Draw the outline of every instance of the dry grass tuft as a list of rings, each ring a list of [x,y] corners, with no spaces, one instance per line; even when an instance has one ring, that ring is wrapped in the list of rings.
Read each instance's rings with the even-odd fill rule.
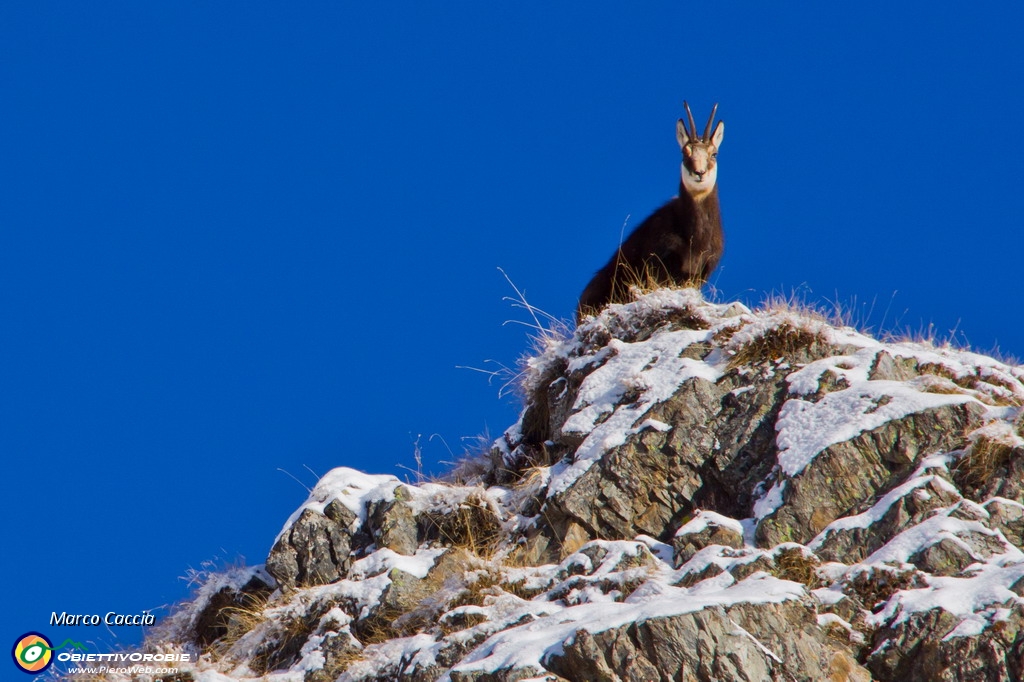
[[[687,288],[700,289],[704,282],[698,279],[692,279],[685,282],[679,282],[668,276],[665,267],[658,263],[650,261],[646,261],[641,269],[628,263],[621,261],[613,279],[613,286],[610,298],[610,303],[630,303],[657,290],[664,289],[674,290]],[[586,308],[580,311],[581,317],[596,316],[600,313],[601,309]]]
[[[277,635],[273,640],[273,644],[256,652],[252,659],[252,666],[261,666],[263,673],[286,668],[297,662],[301,655],[301,650],[316,626],[317,620],[306,615],[288,619],[278,631]]]
[[[827,346],[827,340],[821,331],[786,320],[777,325],[766,328],[762,333],[735,345],[734,353],[729,363],[732,367],[773,361],[791,357],[801,351],[805,351],[809,354],[818,354],[823,347]]]
[[[222,608],[217,615],[218,625],[223,628],[224,634],[219,637],[208,645],[207,649],[215,660],[219,660],[227,656],[229,651],[240,639],[260,625],[269,619],[265,612],[269,595],[261,594],[254,595],[243,595],[240,605],[233,605]]]
[[[855,327],[853,316],[849,309],[834,301],[828,308],[808,302],[801,294],[794,291],[788,294],[772,292],[765,296],[761,304],[757,307],[757,311],[773,314],[786,314],[835,327]]]
[[[381,605],[370,615],[353,622],[350,627],[353,635],[364,645],[379,644],[403,635],[394,624],[407,613],[397,608],[391,608]]]
[[[428,539],[440,539],[447,546],[468,551],[474,555],[485,559],[492,558],[505,534],[500,518],[489,501],[483,494],[475,493],[470,495],[453,510],[442,513],[430,512],[425,514],[425,533]]]
[[[447,606],[447,611],[466,605],[480,606],[484,605],[486,597],[498,594],[502,591],[511,591],[505,589],[506,578],[498,572],[491,570],[485,570],[474,573],[471,578],[463,582],[462,589],[458,594]]]
[[[468,451],[460,458],[452,464],[452,468],[444,474],[436,478],[434,482],[447,483],[455,485],[477,485],[484,481],[491,472],[493,466],[490,454],[491,442],[488,436],[484,435],[479,437],[480,446],[474,451]],[[483,442],[487,438],[487,448],[483,448]]]
[[[734,368],[744,365],[777,361],[796,357],[800,361],[813,357],[823,357],[830,354],[829,329],[848,327],[848,315],[837,305],[829,312],[806,302],[795,294],[787,296],[772,294],[767,297],[757,311],[757,318],[752,322],[723,328],[716,333],[715,343],[723,345],[731,355],[730,366]]]
[[[353,649],[345,651],[339,655],[327,656],[323,668],[317,671],[313,671],[307,674],[305,678],[306,682],[333,682],[346,671],[355,662],[362,660],[363,656],[362,651],[358,649]]]
[[[822,581],[816,570],[820,564],[819,560],[801,547],[785,547],[777,551],[774,556],[776,577],[783,580],[788,580],[801,583],[812,589],[822,586]]]
[[[557,379],[565,374],[568,368],[567,360],[561,356],[538,367],[533,367],[525,373],[522,388],[524,394],[523,401],[527,407],[521,422],[522,442],[537,451],[531,459],[536,463],[543,462],[543,443],[548,440],[551,434],[550,416],[551,412],[549,390],[550,385]]]
[[[361,619],[354,624],[354,633],[363,644],[379,643],[397,637],[409,636],[438,628],[445,634],[473,625],[467,619],[446,615],[465,606],[484,606],[487,598],[499,595],[504,592],[515,593],[516,585],[509,585],[506,578],[496,565],[484,569],[468,570],[461,574],[442,574],[432,573],[415,585],[414,591],[406,595],[402,602],[405,606],[383,604],[368,618]]]
[[[964,488],[976,488],[983,485],[1005,468],[1021,445],[1021,437],[1015,433],[1013,426],[1004,422],[993,422],[970,435],[970,445],[964,455],[952,467],[954,481]]]
[[[874,566],[869,569],[858,571],[847,581],[844,591],[847,595],[855,596],[868,609],[874,611],[875,607],[885,603],[898,591],[923,587],[925,584],[920,573],[915,569],[906,569],[884,566]]]

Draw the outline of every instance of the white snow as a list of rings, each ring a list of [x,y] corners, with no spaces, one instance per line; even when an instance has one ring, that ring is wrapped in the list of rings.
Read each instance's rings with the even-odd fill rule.
[[[972,443],[976,443],[980,438],[999,443],[1009,448],[1015,448],[1024,446],[1024,438],[1018,435],[1013,425],[1006,421],[993,421],[969,434],[969,439]]]
[[[727,528],[742,536],[744,532],[743,524],[739,521],[712,511],[706,510],[698,510],[694,515],[692,519],[678,529],[675,535],[677,537],[689,534],[700,533],[710,525]]]
[[[1024,560],[1016,555],[1016,564],[1008,560],[1004,566],[1001,561],[993,561],[979,566],[979,570],[971,577],[931,577],[926,588],[900,590],[887,603],[882,611],[868,617],[868,622],[875,626],[895,624],[904,621],[913,614],[940,608],[953,614],[961,619],[961,626],[955,631],[959,637],[979,632],[991,624],[994,611],[1009,603],[1024,604],[1024,600],[1008,588],[1024,576]]]
[[[649,429],[660,432],[666,432],[671,430],[672,426],[664,422],[651,418],[645,420],[638,426],[634,429],[630,429],[632,433],[639,433],[646,429]]]
[[[745,637],[752,641],[764,654],[778,663],[782,663],[782,659],[772,651],[765,646],[762,642],[755,637],[748,631],[733,620],[729,619],[731,623],[735,628],[732,634],[737,634]]]
[[[366,508],[365,501],[368,497],[389,495],[401,482],[397,477],[390,475],[373,475],[345,467],[338,467],[325,474],[315,486],[306,502],[293,513],[286,522],[278,538],[286,532],[307,508],[322,514],[327,505],[335,499],[355,514],[358,520],[352,525],[354,529],[365,520]]]
[[[853,384],[850,388],[829,393],[816,403],[794,398],[783,404],[777,423],[777,442],[780,449],[778,461],[785,474],[791,477],[798,475],[824,450],[832,445],[850,440],[862,433],[880,428],[888,422],[914,413],[947,405],[963,403],[974,400],[965,395],[923,393],[907,387],[903,382],[862,380]]]
[[[901,564],[905,563],[914,555],[932,544],[945,539],[951,540],[968,551],[972,556],[976,556],[970,545],[960,539],[959,534],[972,533],[983,535],[998,536],[996,532],[989,529],[982,523],[951,517],[944,513],[939,513],[903,531],[869,556],[863,563],[868,565],[876,563]]]
[[[361,580],[388,572],[393,569],[397,569],[421,579],[425,577],[437,559],[448,550],[443,548],[429,549],[419,548],[413,556],[404,555],[387,548],[381,548],[368,556],[353,563],[348,575],[355,580]]]
[[[360,659],[352,663],[339,678],[339,682],[353,681],[376,675],[387,670],[400,661],[410,665],[415,658],[420,664],[429,665],[433,663],[434,638],[425,634],[418,634],[413,636],[393,639],[364,648]]]
[[[649,619],[677,616],[714,606],[726,607],[740,603],[774,603],[801,598],[804,593],[802,586],[758,573],[741,582],[708,593],[694,594],[688,590],[652,581],[639,589],[623,602],[603,602],[582,604],[498,633],[489,638],[452,670],[462,672],[491,672],[510,667],[542,667],[541,662],[547,655],[558,652],[561,647],[551,642],[569,642],[577,630],[582,629],[595,633]],[[450,681],[450,676],[446,675],[441,680]]]
[[[783,503],[784,495],[788,482],[784,480],[775,482],[769,490],[762,497],[758,498],[753,507],[754,518],[759,520],[768,516],[776,511]]]

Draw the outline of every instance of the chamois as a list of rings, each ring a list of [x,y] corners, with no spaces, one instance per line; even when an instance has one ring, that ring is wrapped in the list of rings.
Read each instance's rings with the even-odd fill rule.
[[[587,314],[595,314],[610,303],[631,301],[630,288],[634,284],[666,286],[685,284],[701,285],[705,282],[720,260],[724,244],[717,188],[717,153],[724,135],[724,122],[720,121],[712,128],[718,105],[714,105],[703,134],[699,138],[690,108],[684,100],[684,105],[689,122],[689,131],[682,117],[677,122],[676,133],[682,154],[679,194],[652,214],[632,232],[605,266],[597,272],[580,296],[576,317],[578,324]]]

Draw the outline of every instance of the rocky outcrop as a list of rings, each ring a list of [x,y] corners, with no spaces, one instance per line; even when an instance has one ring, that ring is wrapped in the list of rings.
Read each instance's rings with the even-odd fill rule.
[[[216,680],[361,681],[604,680],[1024,680],[1024,370],[974,353],[916,343],[883,343],[805,311],[710,304],[694,290],[661,290],[583,322],[572,337],[550,337],[525,367],[523,417],[487,453],[455,470],[450,482],[414,484],[340,468],[325,476],[280,532],[263,568],[226,580],[215,575],[147,647],[185,647],[203,656],[189,676],[217,672]]]
[[[606,682],[678,679],[712,682],[723,680],[767,681],[870,680],[869,676],[848,652],[829,643],[827,634],[817,625],[814,604],[793,600],[758,608],[745,603],[729,609],[719,607],[706,608],[694,613],[637,622],[593,634],[585,629],[578,630],[562,651],[547,658],[548,668],[568,678]]]
[[[350,512],[343,517],[349,523],[340,523],[330,516],[307,509],[302,512],[297,520],[289,526],[275,544],[266,562],[266,570],[284,587],[309,586],[329,584],[340,579],[351,565],[352,537],[347,527],[356,517]],[[344,509],[340,504],[332,503],[334,509]]]
[[[988,682],[1024,679],[1024,611],[1018,603],[1012,605],[981,634],[965,633],[958,635],[957,628],[962,626],[955,613],[941,608],[916,613],[906,620],[880,630],[876,636],[881,646],[868,655],[866,665],[876,679],[893,680],[973,680]]]
[[[922,454],[954,451],[965,444],[965,434],[982,425],[986,409],[974,401],[938,406],[907,415],[820,451],[809,466],[786,482],[782,505],[761,519],[757,530],[759,542],[768,546],[787,541],[808,542],[834,520],[846,515],[864,500],[871,499],[894,481],[909,473]],[[848,475],[856,470],[857,476]]]

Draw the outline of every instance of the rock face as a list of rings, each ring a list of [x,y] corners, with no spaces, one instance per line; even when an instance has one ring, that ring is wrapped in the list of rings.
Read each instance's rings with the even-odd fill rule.
[[[914,343],[883,343],[805,312],[706,303],[694,290],[661,290],[585,321],[571,338],[549,338],[544,351],[526,363],[523,416],[486,454],[455,469],[449,482],[412,484],[344,469],[330,471],[282,529],[263,568],[212,577],[145,646],[160,651],[181,646],[203,656],[181,679],[266,679],[326,681],[699,680],[1022,680],[1024,671],[1024,369],[972,353]]]
[[[550,668],[568,678],[612,682],[627,680],[689,679],[702,682],[722,680],[798,680],[859,679],[870,679],[848,653],[829,645],[817,626],[814,604],[791,600],[768,607],[753,607],[746,603],[729,609],[709,607],[695,613],[638,622],[592,634],[586,629],[578,630],[559,654],[552,655],[547,661]]]
[[[266,562],[266,570],[284,587],[307,586],[328,584],[337,581],[348,570],[353,547],[352,538],[346,527],[356,518],[348,512],[349,524],[339,523],[326,514],[320,514],[306,509],[291,526],[284,531],[272,550]]]

